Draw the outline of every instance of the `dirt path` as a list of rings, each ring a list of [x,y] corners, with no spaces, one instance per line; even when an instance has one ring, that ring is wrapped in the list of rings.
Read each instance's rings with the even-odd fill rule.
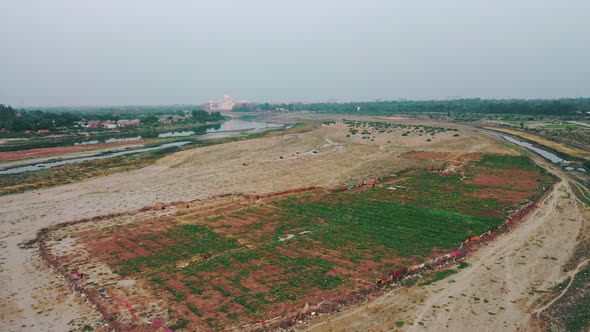
[[[555,262],[566,262],[574,251],[576,242],[571,240],[577,236],[581,223],[582,214],[569,199],[568,195],[573,195],[564,182],[558,184],[548,197],[542,203],[542,207],[529,216],[527,221],[511,233],[498,239],[469,260],[473,264],[453,278],[453,283],[446,281],[435,287],[445,287],[441,291],[428,299],[417,314],[415,321],[425,323],[425,327],[435,328],[439,330],[480,329],[484,326],[486,330],[494,331],[506,329],[517,330],[524,330],[528,328],[530,316],[527,311],[538,297],[538,292],[550,288],[563,279],[561,265]],[[415,325],[408,330],[422,330],[421,325]]]
[[[565,279],[569,278],[570,279],[566,287],[561,291],[559,295],[554,298],[549,302],[541,307],[537,308],[533,311],[532,316],[536,316],[538,315],[551,306],[556,302],[563,296],[564,296],[572,285],[574,281],[575,276],[584,268],[585,268],[588,263],[590,263],[590,259],[587,259],[577,265],[576,268],[568,272]]]
[[[590,220],[590,210],[576,199],[569,182],[566,180],[556,184],[534,212],[530,214],[522,224],[481,248],[466,260],[470,265],[456,274],[434,284],[422,287],[399,288],[372,302],[350,310],[338,316],[324,317],[306,329],[317,331],[349,331],[402,329],[412,331],[489,331],[512,330],[524,331],[537,329],[531,320],[534,306],[544,291],[551,288],[573,273],[565,273],[562,268],[571,258],[578,243],[576,239],[582,230],[585,220]],[[567,179],[565,174],[559,170],[552,169],[558,176]]]

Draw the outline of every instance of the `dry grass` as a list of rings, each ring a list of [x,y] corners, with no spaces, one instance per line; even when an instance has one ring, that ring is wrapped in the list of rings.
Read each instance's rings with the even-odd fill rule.
[[[579,158],[588,159],[590,158],[590,152],[580,149],[574,147],[570,147],[559,143],[548,140],[536,135],[531,134],[509,129],[503,128],[492,128],[486,127],[486,129],[503,132],[508,134],[522,138],[539,144],[547,147],[555,151],[575,157]]]

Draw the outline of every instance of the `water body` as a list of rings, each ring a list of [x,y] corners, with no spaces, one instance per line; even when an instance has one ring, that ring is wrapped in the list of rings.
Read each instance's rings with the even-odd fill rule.
[[[158,134],[159,139],[160,138],[183,137],[192,135],[211,134],[223,132],[242,131],[251,130],[257,130],[282,127],[284,125],[263,122],[242,120],[240,119],[231,119],[220,124],[208,125],[203,125],[198,128],[200,129],[179,131],[166,132]],[[132,141],[143,139],[140,135],[136,137],[124,138],[111,138],[104,140],[105,143]],[[102,140],[91,140],[89,141],[77,142],[73,145],[91,145],[103,143]]]
[[[215,134],[223,132],[227,132],[253,130],[258,130],[265,129],[282,127],[284,125],[263,122],[249,121],[238,119],[231,119],[213,127],[207,129],[205,134]],[[158,138],[175,137],[190,136],[196,134],[196,131],[190,131],[168,132],[159,134]],[[220,135],[211,135],[216,137],[220,137]]]
[[[588,172],[583,168],[577,168],[570,166],[568,162],[558,155],[543,149],[535,146],[531,143],[519,140],[511,136],[500,133],[481,129],[480,132],[494,136],[501,137],[505,140],[512,143],[530,150],[538,154],[544,158],[552,162],[561,166],[567,171],[571,171],[575,170],[581,172]]]
[[[159,137],[169,137],[188,136],[196,134],[200,134],[203,139],[219,138],[232,136],[232,133],[244,131],[260,131],[266,129],[283,127],[283,125],[263,122],[249,121],[238,119],[232,119],[220,124],[210,125],[204,125],[193,131],[170,132],[160,134]],[[83,162],[92,160],[105,159],[124,155],[140,153],[170,147],[179,147],[191,142],[189,141],[182,141],[165,144],[154,147],[109,153],[92,156],[36,164],[17,167],[4,170],[0,170],[0,175],[13,174],[42,170],[63,165]],[[141,136],[127,138],[113,138],[104,141],[107,143],[125,141],[132,141],[141,139]],[[76,145],[80,145],[99,144],[98,140],[76,143]]]
[[[569,166],[563,168],[567,171],[570,171],[575,170],[586,173],[587,172],[586,169],[582,168],[576,168]]]
[[[73,144],[76,146],[81,145],[92,145],[97,144],[100,142],[97,140],[92,140],[90,141],[77,142]]]
[[[188,141],[183,141],[181,142],[176,142],[164,144],[159,146],[125,151],[116,152],[93,156],[77,158],[37,164],[18,167],[0,171],[0,175],[11,174],[15,174],[34,171],[51,168],[67,164],[79,163],[87,161],[111,158],[126,155],[139,153],[171,147],[180,147],[192,142]]]
[[[111,138],[104,140],[103,144],[104,143],[124,142],[131,141],[141,140],[142,136],[136,136],[138,137],[122,138]],[[92,140],[90,141],[78,142],[73,145],[92,145],[101,143],[101,141],[97,140]]]
[[[193,131],[180,131],[178,132],[172,132],[162,133],[158,135],[159,138],[178,137],[194,135],[196,133]]]
[[[502,138],[512,143],[528,149],[535,152],[553,163],[560,164],[564,162],[564,159],[555,154],[539,148],[530,143],[521,141],[514,138],[510,136],[502,135]]]

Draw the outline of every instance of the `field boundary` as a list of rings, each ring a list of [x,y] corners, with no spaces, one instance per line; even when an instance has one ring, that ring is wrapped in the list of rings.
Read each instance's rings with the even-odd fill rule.
[[[340,312],[343,307],[361,303],[374,296],[382,295],[386,286],[399,286],[404,279],[420,273],[438,269],[462,259],[482,244],[495,238],[501,234],[508,232],[537,207],[537,203],[553,186],[555,182],[551,182],[548,186],[534,195],[532,199],[510,214],[506,220],[495,229],[486,232],[480,235],[473,236],[460,243],[457,249],[446,254],[432,258],[423,263],[405,267],[395,270],[375,282],[375,284],[355,294],[329,301],[323,301],[310,307],[307,303],[304,308],[287,315],[272,318],[267,320],[254,322],[240,326],[243,330],[271,330],[281,328],[289,328],[319,313],[333,313]],[[153,206],[147,206],[137,210],[100,216],[61,223],[39,230],[36,239],[41,257],[66,283],[71,290],[89,305],[98,313],[104,327],[117,331],[124,331],[124,325],[118,321],[116,315],[109,313],[107,302],[101,299],[101,294],[86,287],[83,279],[69,271],[59,263],[59,259],[50,254],[46,242],[51,232],[63,228],[82,223],[87,223],[154,210],[163,210],[169,207],[191,203],[182,201],[176,201],[167,203],[157,203]],[[265,194],[228,193],[215,195],[191,201],[192,202],[211,200],[232,196],[241,196],[251,200],[256,200],[316,190],[337,191],[358,190],[391,180],[396,175],[391,175],[374,180],[368,180],[352,186],[331,188],[312,186]]]

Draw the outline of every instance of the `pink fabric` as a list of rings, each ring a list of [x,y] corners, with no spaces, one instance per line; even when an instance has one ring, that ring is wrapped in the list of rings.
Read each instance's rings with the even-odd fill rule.
[[[138,319],[135,313],[130,304],[126,301],[116,297],[110,296],[112,297],[107,297],[107,299],[112,299],[117,301],[125,305],[135,320],[137,320]]]
[[[449,257],[452,258],[460,256],[461,252],[460,250],[455,250],[457,251],[454,251],[450,253],[449,252]]]

